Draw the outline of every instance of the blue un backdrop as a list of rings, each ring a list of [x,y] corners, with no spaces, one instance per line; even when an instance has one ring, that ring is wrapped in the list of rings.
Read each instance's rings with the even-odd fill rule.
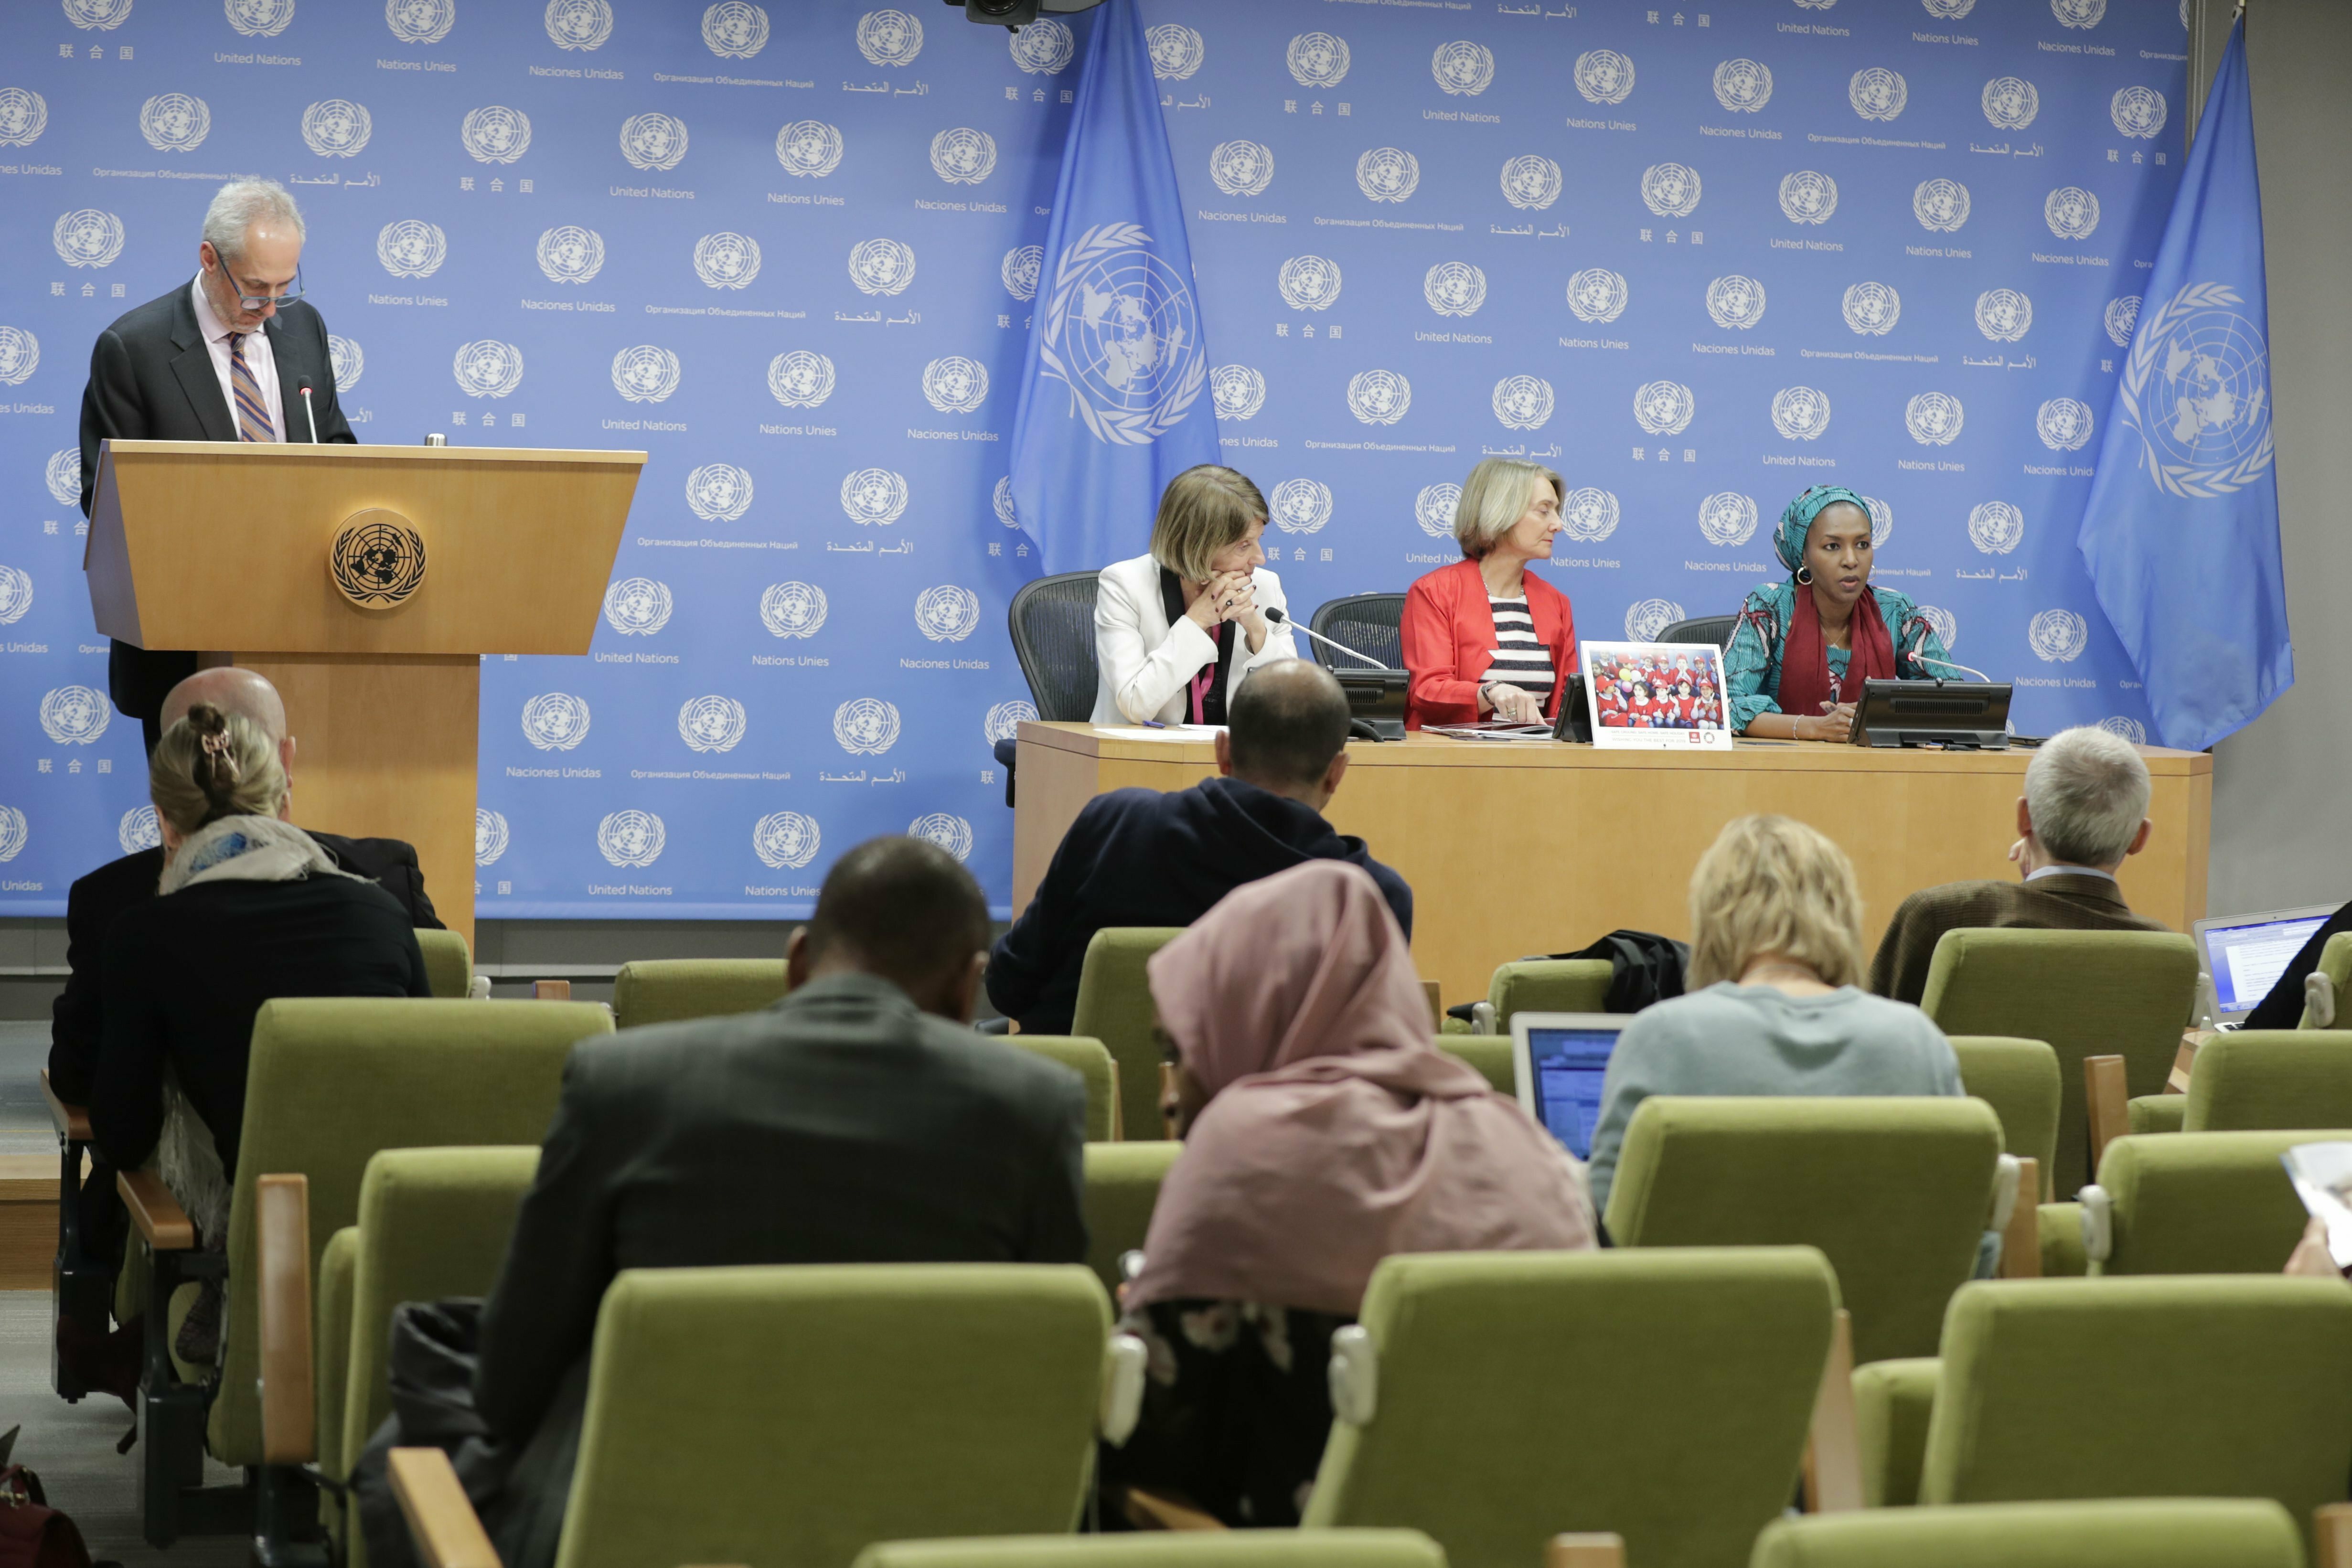
[[[204,202],[233,172],[287,180],[310,221],[304,280],[334,336],[342,400],[362,441],[647,449],[651,455],[590,660],[490,658],[483,688],[479,915],[799,915],[840,849],[910,825],[965,857],[1000,906],[1009,895],[1012,828],[988,746],[1030,711],[1003,623],[1010,593],[1038,568],[1011,515],[1007,446],[1087,17],[1007,36],[934,4],[423,0],[330,5],[323,0],[63,0],[0,16],[0,914],[59,914],[72,877],[152,835],[135,724],[111,716],[84,587],[71,451],[91,340],[116,314],[190,280]],[[1549,569],[1588,636],[1642,635],[1681,615],[1728,612],[1771,565],[1770,520],[1797,488],[1832,479],[1873,497],[1884,580],[1928,606],[1958,658],[2019,682],[2021,728],[2097,720],[2139,737],[2146,709],[2074,548],[2094,454],[2179,172],[2186,32],[2174,0],[1701,0],[1697,5],[1147,0],[1143,12],[1190,230],[1210,380],[1194,410],[1273,502],[1269,546],[1293,604],[1403,584],[1450,558],[1453,488],[1484,453],[1539,455],[1569,477],[1570,526]],[[1118,553],[1141,550],[1150,518],[1134,516]]]

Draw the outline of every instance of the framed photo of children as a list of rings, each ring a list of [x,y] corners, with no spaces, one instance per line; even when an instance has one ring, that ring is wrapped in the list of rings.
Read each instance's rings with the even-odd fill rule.
[[[1603,747],[1730,749],[1722,653],[1716,645],[1587,642],[1581,643],[1580,663],[1595,744]]]

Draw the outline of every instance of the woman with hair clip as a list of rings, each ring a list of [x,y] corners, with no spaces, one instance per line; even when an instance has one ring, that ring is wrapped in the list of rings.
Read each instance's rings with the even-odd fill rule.
[[[156,898],[119,916],[108,936],[101,969],[103,1026],[89,1109],[99,1150],[119,1169],[157,1168],[212,1251],[225,1248],[254,1019],[264,1000],[283,996],[429,997],[430,991],[415,936],[399,902],[374,883],[338,870],[311,837],[282,818],[289,787],[275,745],[252,722],[202,704],[162,735],[150,760],[150,787],[166,855]],[[184,1360],[209,1363],[217,1350],[221,1301],[216,1284],[209,1284],[176,1341]]]
[[[1775,552],[1792,575],[1788,582],[1760,585],[1748,596],[1724,655],[1733,733],[1761,737],[1846,741],[1864,680],[1933,678],[1950,672],[1948,651],[1919,609],[1901,592],[1869,586],[1874,550],[1873,524],[1864,497],[1843,486],[1821,486],[1804,490],[1784,511],[1774,537]]]

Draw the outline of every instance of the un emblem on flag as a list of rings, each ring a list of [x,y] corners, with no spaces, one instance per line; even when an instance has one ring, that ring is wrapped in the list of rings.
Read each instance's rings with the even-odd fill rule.
[[[1567,497],[1561,510],[1563,529],[1571,538],[1587,543],[1596,543],[1609,538],[1618,526],[1621,515],[1620,500],[1612,493],[1601,488],[1586,486],[1574,490]]]
[[[2142,436],[2145,465],[2159,491],[2183,497],[2206,497],[2233,493],[2271,468],[2273,454],[2266,339],[2251,319],[2231,308],[2243,301],[2237,290],[2217,281],[2189,285],[2139,325],[2118,386],[2122,418]]]
[[[354,515],[336,534],[327,558],[331,578],[346,601],[362,609],[385,609],[405,602],[421,586],[426,575],[426,551],[422,536],[399,514],[382,508],[370,508]]]
[[[761,817],[752,829],[752,846],[761,862],[773,869],[797,869],[807,865],[820,851],[822,837],[818,822],[804,814],[790,811],[779,811]]]
[[[1039,340],[1039,369],[1070,387],[1073,408],[1097,439],[1109,444],[1149,444],[1183,418],[1205,384],[1207,369],[1194,299],[1188,281],[1150,248],[1152,237],[1137,225],[1122,223],[1089,228],[1059,257],[1054,293],[1045,308],[1045,329]]]
[[[2016,77],[2004,76],[1988,81],[1981,94],[1981,107],[1990,123],[1997,129],[2007,131],[2021,130],[2030,125],[2038,114],[2039,104],[2038,92],[2032,84]]]

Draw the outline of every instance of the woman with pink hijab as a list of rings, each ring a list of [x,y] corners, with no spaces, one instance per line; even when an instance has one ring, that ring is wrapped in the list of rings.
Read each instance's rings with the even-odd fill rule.
[[[1236,889],[1150,962],[1150,984],[1175,1070],[1171,1108],[1187,1145],[1158,1198],[1139,1273],[1125,1293],[1126,1324],[1151,1347],[1143,1422],[1124,1449],[1104,1451],[1105,1482],[1180,1498],[1237,1527],[1295,1525],[1318,1465],[1331,1418],[1325,1372],[1331,1333],[1355,1319],[1372,1270],[1394,1252],[1591,1248],[1595,1231],[1581,1167],[1512,1100],[1493,1092],[1478,1071],[1434,1049],[1426,1002],[1402,934],[1371,878],[1343,862],[1313,862]]]

